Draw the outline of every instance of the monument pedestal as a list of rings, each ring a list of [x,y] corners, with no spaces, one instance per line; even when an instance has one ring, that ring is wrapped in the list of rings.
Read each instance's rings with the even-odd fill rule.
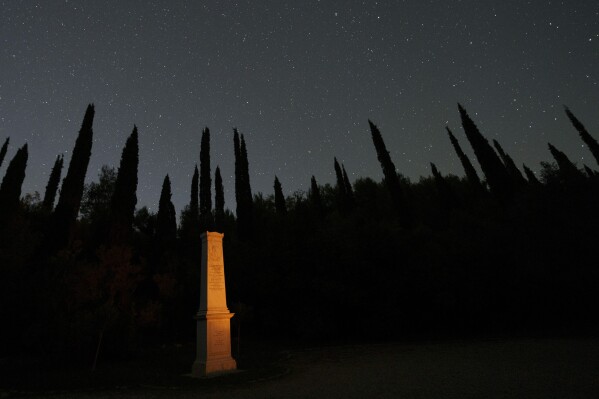
[[[203,377],[213,373],[221,373],[229,371],[236,370],[236,361],[232,358],[231,353],[230,320],[235,313],[216,313],[200,315],[196,315],[197,323],[197,357],[192,367],[192,376],[197,377]]]
[[[202,235],[202,256],[201,273],[200,308],[196,317],[197,323],[197,356],[192,368],[192,377],[205,377],[211,374],[221,373],[236,370],[236,361],[231,357],[230,319],[235,315],[227,309],[222,244],[223,234],[207,232]]]

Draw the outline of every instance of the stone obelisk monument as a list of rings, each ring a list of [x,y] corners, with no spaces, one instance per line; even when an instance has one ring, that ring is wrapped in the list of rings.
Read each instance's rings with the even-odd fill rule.
[[[202,234],[201,287],[200,307],[196,317],[197,323],[197,356],[192,368],[192,377],[204,377],[214,373],[221,373],[236,370],[236,362],[231,355],[230,320],[234,314],[228,311],[226,300],[226,295],[222,241],[224,234],[213,232],[206,232]]]

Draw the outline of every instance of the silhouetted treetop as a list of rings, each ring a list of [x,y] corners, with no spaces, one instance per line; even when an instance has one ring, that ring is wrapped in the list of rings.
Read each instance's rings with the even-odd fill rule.
[[[403,192],[395,166],[391,159],[389,152],[387,150],[381,134],[377,126],[370,120],[368,120],[369,125],[373,142],[384,176],[384,183],[390,194],[401,223],[406,227],[412,226],[412,215],[406,198]]]
[[[25,143],[17,152],[9,164],[1,184],[0,185],[0,220],[4,221],[6,217],[12,215],[19,207],[22,185],[24,180],[28,157],[28,147]]]
[[[0,167],[2,166],[4,158],[6,156],[9,143],[10,137],[7,137],[5,141],[0,150]]]
[[[448,126],[446,126],[446,130],[448,134],[453,147],[464,169],[467,178],[470,184],[478,190],[485,190],[476,171],[471,162],[467,156],[463,151],[459,143]]]
[[[177,226],[176,223],[176,214],[174,206],[171,201],[172,194],[171,191],[171,185],[169,175],[167,174],[164,179],[161,191],[157,216],[156,235],[159,241],[164,248],[168,248],[173,245],[176,239]]]
[[[464,108],[458,102],[458,107],[465,133],[471,145],[492,192],[499,197],[504,198],[510,194],[512,190],[512,186],[511,179],[507,171],[502,162],[488,142],[486,138],[482,135]]]
[[[56,159],[53,167],[50,174],[48,182],[46,186],[45,191],[43,202],[43,206],[46,210],[51,211],[54,205],[56,195],[60,181],[61,174],[63,166],[63,156],[58,155]]]
[[[201,231],[211,230],[213,226],[212,213],[212,202],[211,187],[212,183],[211,178],[210,155],[210,132],[207,126],[202,133],[201,141],[200,162],[199,199],[199,210]]]
[[[275,175],[274,186],[274,193],[275,207],[276,213],[280,216],[284,216],[287,212],[284,194],[283,195],[281,183]]]
[[[525,185],[526,181],[522,175],[522,174],[515,164],[513,160],[510,155],[505,152],[497,140],[493,139],[493,143],[507,171],[515,185]]]
[[[48,238],[51,242],[50,247],[54,249],[62,248],[68,241],[71,228],[77,217],[81,203],[83,192],[85,178],[91,154],[91,150],[93,142],[93,132],[92,128],[95,111],[93,104],[89,104],[86,110],[80,130],[76,140],[67,172],[66,176],[63,181],[58,202],[53,215],[52,231],[49,233]]]
[[[123,149],[115,185],[115,189],[111,202],[111,239],[115,242],[127,239],[131,231],[133,223],[135,209],[137,202],[137,198],[136,193],[138,181],[138,166],[139,162],[138,131],[135,125],[130,136],[129,136]]]
[[[565,107],[565,111],[568,117],[578,132],[583,141],[588,147],[599,165],[599,144],[596,139],[591,136],[588,132],[584,126],[574,115],[569,109],[568,107]]]
[[[525,173],[529,183],[530,184],[534,186],[539,186],[542,184],[541,183],[536,176],[533,171],[524,164],[523,165],[523,169]]]
[[[565,154],[550,143],[548,144],[549,149],[557,164],[559,168],[560,173],[566,182],[575,183],[579,182],[584,176],[580,170],[576,166]]]
[[[225,208],[225,200],[223,183],[219,166],[217,166],[215,172],[215,227],[216,231],[220,232],[224,232]]]

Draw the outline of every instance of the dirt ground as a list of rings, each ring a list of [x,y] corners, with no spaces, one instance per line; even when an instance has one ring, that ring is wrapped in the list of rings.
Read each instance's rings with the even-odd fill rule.
[[[432,343],[403,343],[326,347],[280,352],[275,367],[271,367],[268,373],[254,373],[250,370],[205,380],[193,380],[184,376],[162,382],[157,378],[156,384],[146,383],[128,387],[119,387],[90,390],[25,393],[4,391],[6,397],[27,395],[58,398],[308,398],[564,398],[599,398],[599,339],[520,339],[514,340],[460,341]]]

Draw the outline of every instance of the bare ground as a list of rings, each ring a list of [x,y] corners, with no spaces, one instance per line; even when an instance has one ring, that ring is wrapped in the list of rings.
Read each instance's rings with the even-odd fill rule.
[[[88,389],[84,388],[48,391],[0,390],[0,396],[25,396],[67,398],[273,398],[543,398],[599,398],[599,339],[528,339],[444,342],[432,343],[398,343],[328,347],[288,351],[277,351],[277,356],[264,363],[245,362],[251,368],[235,374],[196,381],[180,374],[165,377],[158,371],[154,378],[146,376],[133,384]],[[124,368],[123,382],[127,380]]]

